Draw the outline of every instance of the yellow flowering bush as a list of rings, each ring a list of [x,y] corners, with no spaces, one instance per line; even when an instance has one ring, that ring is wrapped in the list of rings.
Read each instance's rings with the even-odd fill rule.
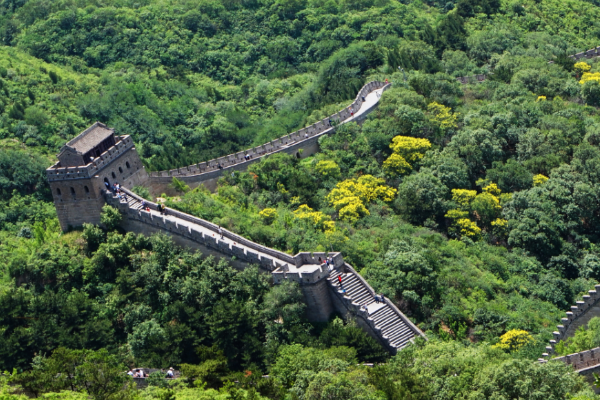
[[[301,220],[306,220],[310,222],[315,228],[320,229],[326,232],[335,230],[335,225],[334,221],[332,221],[330,216],[323,213],[319,211],[315,211],[307,205],[303,203],[298,209],[293,212],[295,217]]]
[[[474,239],[478,239],[481,233],[481,229],[477,225],[476,223],[467,218],[463,218],[456,221],[456,227],[459,232],[461,237],[468,237]]]
[[[445,106],[436,102],[433,102],[428,105],[428,110],[432,116],[431,120],[442,129],[444,130],[457,127],[457,115],[451,112],[451,108]]]
[[[390,146],[394,153],[383,163],[384,171],[389,175],[397,175],[404,174],[412,170],[412,163],[416,162],[422,158],[427,150],[431,148],[431,143],[426,139],[422,139],[404,136],[397,136],[392,139]]]
[[[259,216],[266,222],[264,223],[270,224],[274,221],[277,216],[277,210],[273,208],[266,208],[259,212]]]
[[[500,236],[505,236],[507,232],[508,228],[508,222],[506,219],[498,218],[491,222],[491,224],[492,228],[495,235]]]
[[[459,204],[462,208],[468,208],[470,204],[475,198],[477,196],[477,192],[475,190],[459,189],[452,189],[452,200]]]
[[[459,219],[468,218],[469,214],[469,212],[456,209],[452,209],[447,212],[445,216],[447,218],[458,220]]]
[[[584,61],[580,61],[580,62],[575,63],[573,67],[575,71],[577,71],[580,75],[584,73],[588,72],[591,70],[591,66],[585,62]]]
[[[590,81],[596,81],[600,82],[600,73],[598,72],[593,73],[585,72],[587,73],[583,73],[583,74],[580,81],[579,81],[582,86],[585,82]]]
[[[514,329],[507,332],[500,337],[500,342],[492,347],[499,348],[506,351],[514,351],[518,350],[534,339],[529,332],[522,330]]]
[[[365,215],[370,215],[365,205],[377,199],[389,202],[394,199],[397,190],[388,186],[384,185],[385,180],[369,175],[364,175],[358,178],[350,179],[338,183],[327,197],[328,202],[338,211],[340,219],[353,222]]]
[[[470,212],[462,210],[455,209],[447,211],[445,217],[454,220],[449,228],[449,232],[454,235],[460,237],[468,237],[474,239],[478,239],[481,233],[481,230],[476,223],[472,221],[468,218]]]
[[[540,96],[538,96],[537,100],[536,98],[536,102],[545,101],[547,100],[547,97],[542,95]]]
[[[404,136],[397,136],[392,139],[390,146],[393,152],[401,156],[409,163],[413,163],[420,160],[424,155],[425,152],[431,148],[431,144],[429,140]]]
[[[321,175],[325,177],[339,177],[341,173],[339,165],[335,161],[329,160],[320,160],[316,165],[315,170]]]
[[[535,186],[539,186],[545,183],[549,178],[541,174],[538,174],[533,177],[533,185]]]
[[[494,196],[499,196],[501,193],[501,191],[495,183],[490,183],[490,184],[484,187],[483,186],[483,191],[490,194]]]
[[[412,168],[410,164],[401,156],[398,154],[394,153],[384,161],[383,166],[385,172],[389,175],[402,175],[408,173]]]

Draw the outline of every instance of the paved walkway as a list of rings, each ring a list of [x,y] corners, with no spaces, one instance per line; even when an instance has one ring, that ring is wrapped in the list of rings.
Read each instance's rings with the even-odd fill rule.
[[[151,205],[149,213],[155,218],[167,220],[174,222],[179,226],[184,226],[200,232],[205,236],[216,238],[218,244],[220,242],[226,243],[231,246],[231,244],[243,249],[246,253],[249,251],[257,254],[262,258],[276,259],[281,264],[286,264],[290,267],[296,268],[284,260],[283,260],[249,247],[243,244],[243,240],[239,241],[226,237],[221,238],[217,231],[206,227],[198,223],[180,218],[174,215],[170,214],[171,209],[167,209],[167,214],[163,215],[152,208],[155,207],[155,203],[146,202]],[[129,194],[127,202],[129,207],[135,210],[141,211],[141,201]],[[228,231],[228,235],[237,235]],[[125,201],[121,199],[121,203],[125,203]],[[189,218],[196,218],[190,215]]]

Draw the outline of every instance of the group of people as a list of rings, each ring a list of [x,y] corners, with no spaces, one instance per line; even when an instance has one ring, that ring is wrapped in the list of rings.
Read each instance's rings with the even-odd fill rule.
[[[163,204],[159,203],[158,203],[156,209],[157,207],[157,211],[162,215],[166,215],[167,213],[167,209]],[[148,203],[144,200],[142,200],[141,205],[141,209],[144,210],[148,212],[150,212],[150,208]]]
[[[144,372],[144,370],[140,368],[136,369],[130,369],[126,374],[134,378],[145,378],[149,377],[149,374]],[[174,369],[171,367],[166,373],[165,378],[170,379],[174,378]]]
[[[145,378],[149,376],[148,374],[144,373],[145,372],[141,369],[137,369],[133,370],[134,369],[130,370],[129,369],[128,375],[133,377],[134,378]]]
[[[104,183],[107,191],[111,191],[115,197],[116,196],[117,196],[119,200],[123,200],[127,201],[128,199],[127,194],[123,191],[121,189],[121,185],[117,182],[113,183],[112,188],[109,183],[105,181]]]
[[[330,255],[328,258],[327,256],[324,260],[320,257],[319,256],[318,260],[321,265],[325,263],[329,270],[331,270],[334,268],[334,264],[333,259]]]

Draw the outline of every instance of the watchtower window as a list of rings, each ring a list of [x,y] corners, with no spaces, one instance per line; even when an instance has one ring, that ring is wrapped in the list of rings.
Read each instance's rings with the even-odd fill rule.
[[[115,178],[116,180],[116,176],[114,172],[111,173],[111,174],[114,180]]]
[[[73,196],[74,199],[76,195],[75,189],[72,187],[70,187],[70,191],[72,196]]]
[[[89,193],[89,188],[86,186],[84,186],[84,190],[86,194]]]
[[[130,166],[129,162],[126,162],[126,168],[129,169],[130,167]]]
[[[118,168],[120,173],[122,174],[123,172],[122,168],[120,167]]]
[[[60,196],[61,196],[61,192],[60,188],[57,188],[56,191],[57,195]]]

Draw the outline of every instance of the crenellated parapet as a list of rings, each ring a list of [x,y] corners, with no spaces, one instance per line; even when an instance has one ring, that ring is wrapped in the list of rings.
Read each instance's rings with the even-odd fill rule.
[[[575,305],[571,306],[570,311],[565,312],[565,317],[561,318],[561,324],[557,326],[557,330],[553,332],[553,338],[549,343],[543,356],[539,361],[545,361],[550,356],[555,353],[554,349],[557,343],[574,335],[576,330],[580,327],[587,325],[590,319],[596,316],[600,316],[600,285],[596,285],[594,290],[589,290],[588,295],[584,295],[580,301],[576,301]],[[570,359],[565,359],[564,356],[556,359],[565,361]],[[571,356],[574,357],[581,353],[578,353]]]
[[[135,147],[133,141],[129,135],[124,135],[117,138],[118,141],[110,148],[86,165],[65,167],[61,166],[60,161],[49,167],[46,171],[47,178],[49,182],[91,178],[104,168],[109,165],[119,157]]]

